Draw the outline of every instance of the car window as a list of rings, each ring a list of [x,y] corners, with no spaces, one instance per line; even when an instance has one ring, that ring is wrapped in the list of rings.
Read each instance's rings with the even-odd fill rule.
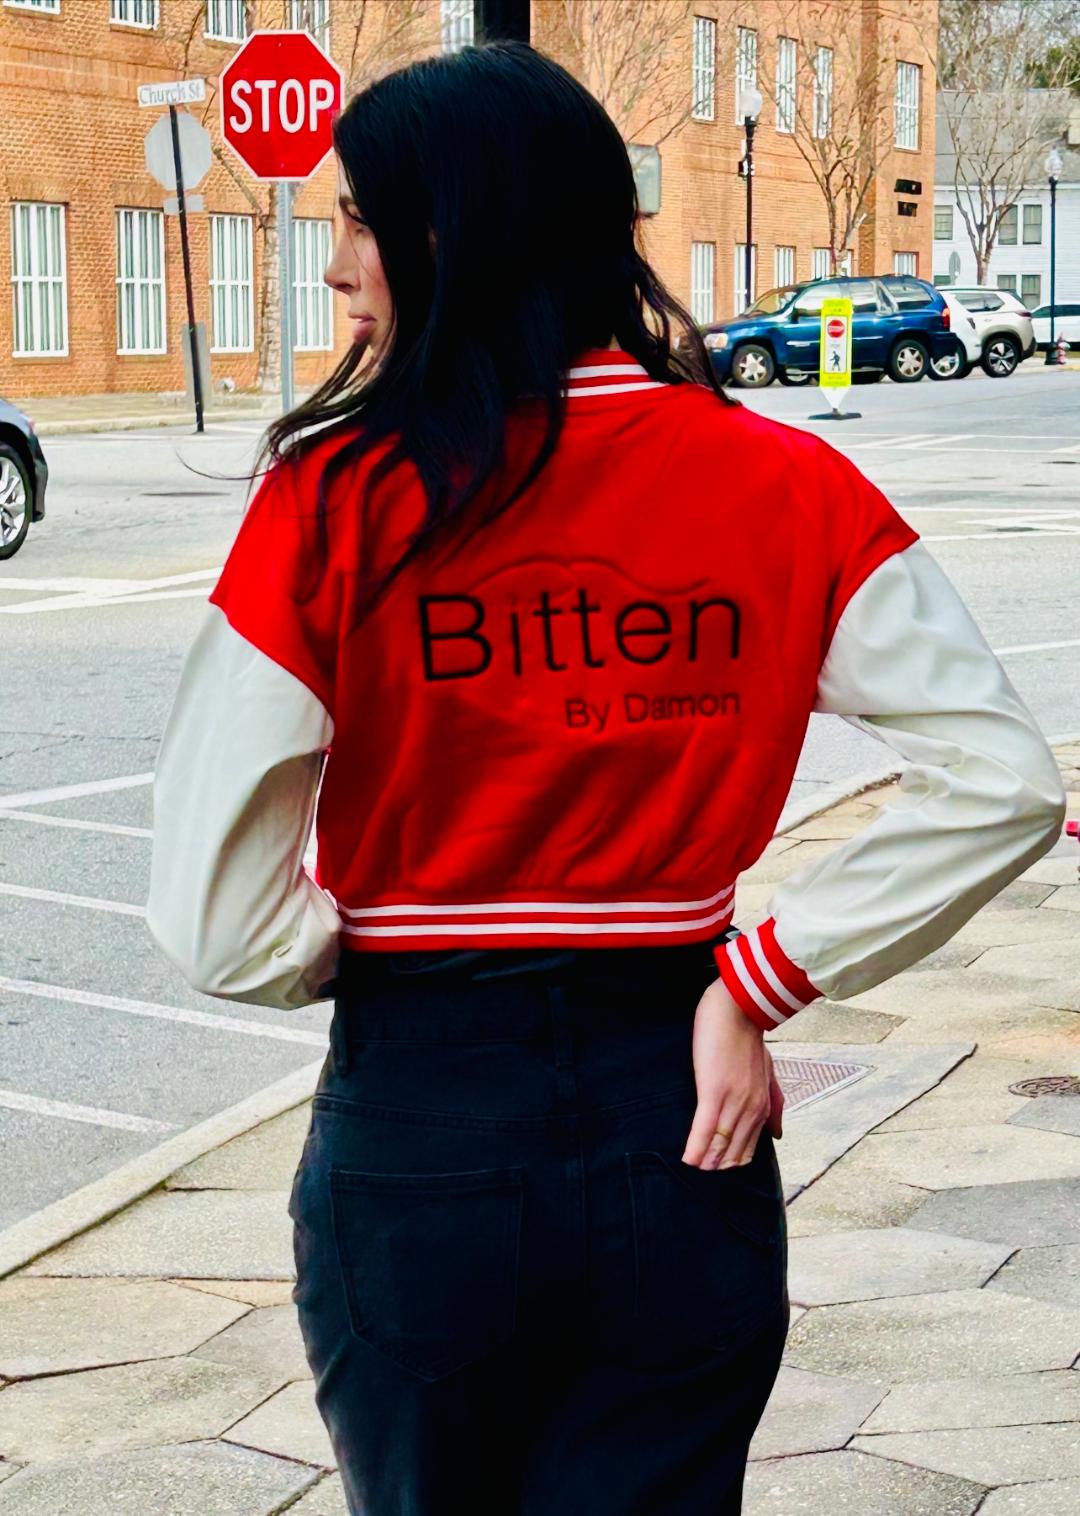
[[[1033,318],[1049,317],[1052,308],[1048,305],[1044,305],[1037,308],[1031,312]],[[1058,306],[1058,314],[1065,314],[1065,308]]]
[[[977,312],[988,312],[1003,309],[1004,302],[998,294],[990,291],[964,291],[958,292],[957,297],[969,310]]]
[[[933,297],[929,289],[916,279],[893,278],[888,281],[887,289],[901,309],[925,307],[934,304]]]
[[[853,313],[875,313],[879,310],[878,289],[872,279],[853,279],[844,282],[841,293],[852,301]]]
[[[788,305],[796,294],[800,286],[789,286],[771,290],[760,296],[749,308],[749,313],[762,314],[773,314],[781,310]]]
[[[828,281],[808,287],[797,299],[794,308],[802,315],[820,315],[824,300],[841,297],[845,294],[842,281]]]

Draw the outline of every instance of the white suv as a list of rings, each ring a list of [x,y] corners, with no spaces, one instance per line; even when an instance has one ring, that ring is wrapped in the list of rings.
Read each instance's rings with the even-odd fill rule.
[[[982,362],[983,349],[974,317],[949,288],[940,288],[938,292],[943,297],[951,315],[951,329],[957,344],[952,351],[930,362],[929,373],[932,379],[943,380],[966,377],[974,366]]]
[[[956,297],[974,319],[982,350],[981,365],[991,378],[1010,377],[1022,360],[1032,355],[1036,346],[1031,314],[1019,299],[1008,290],[974,286],[947,286],[948,293]]]

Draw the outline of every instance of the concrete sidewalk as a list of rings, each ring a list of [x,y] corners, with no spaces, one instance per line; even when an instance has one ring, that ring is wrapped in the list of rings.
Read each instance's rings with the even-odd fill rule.
[[[111,432],[163,427],[188,426],[194,431],[195,423],[193,402],[184,392],[131,392],[83,396],[53,396],[24,399],[13,402],[33,419],[36,431],[43,438],[86,432]],[[204,419],[207,426],[226,421],[257,420],[268,421],[281,414],[281,393],[213,393],[205,410]],[[297,391],[297,401],[305,398],[309,390]]]
[[[1080,1096],[1028,1094],[1014,1087],[1047,1076],[1080,1076],[1080,847],[1064,840],[931,958],[881,987],[840,1004],[818,1002],[770,1039],[791,1102],[779,1153],[789,1200],[791,1328],[785,1365],[752,1450],[746,1516],[1067,1516],[1080,1507]],[[311,1114],[308,1100],[178,1170],[156,1191],[0,1280],[0,1516],[344,1516],[345,1506],[296,1327],[287,1195]],[[893,784],[846,801],[776,840],[740,884],[736,919],[755,920],[776,881],[862,826],[898,792]],[[1058,750],[1074,816],[1080,813],[1080,743]]]

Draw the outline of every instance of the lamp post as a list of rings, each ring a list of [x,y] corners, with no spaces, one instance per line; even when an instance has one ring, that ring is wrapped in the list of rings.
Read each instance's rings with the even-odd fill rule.
[[[1057,183],[1063,168],[1063,159],[1056,147],[1052,147],[1045,158],[1044,165],[1048,177],[1050,193],[1050,318],[1049,341],[1045,357],[1045,366],[1058,365],[1064,360],[1057,353],[1055,340],[1056,292],[1056,193]]]
[[[746,230],[744,284],[745,299],[743,309],[748,308],[752,301],[753,249],[753,141],[757,120],[762,108],[762,94],[753,86],[741,89],[739,99],[739,112],[743,119],[745,135],[745,152],[738,168],[746,180]]]

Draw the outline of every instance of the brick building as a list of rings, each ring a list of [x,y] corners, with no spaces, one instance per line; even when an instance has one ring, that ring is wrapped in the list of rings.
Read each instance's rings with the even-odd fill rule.
[[[138,85],[201,76],[207,83],[206,103],[189,107],[212,130],[214,164],[199,189],[206,211],[190,216],[197,319],[206,323],[213,381],[250,389],[275,372],[276,234],[272,188],[254,182],[220,139],[216,79],[244,36],[257,27],[310,26],[338,60],[351,87],[397,60],[469,41],[474,28],[471,0],[204,0],[0,0],[0,278],[13,292],[0,306],[0,393],[14,399],[50,394],[180,390],[184,385],[181,337],[185,316],[178,219],[161,211],[165,193],[145,169],[142,143],[158,112],[137,106]],[[883,132],[880,149],[862,156],[868,183],[861,222],[847,243],[849,265],[859,272],[910,269],[931,276],[934,129],[931,67],[938,0],[760,0],[532,0],[532,39],[595,87],[597,48],[615,45],[629,15],[648,15],[663,62],[649,66],[637,113],[647,127],[618,121],[630,140],[660,145],[661,209],[643,225],[646,248],[667,281],[702,320],[728,316],[742,300],[738,249],[745,237],[745,181],[738,171],[744,133],[735,111],[739,87],[756,84],[764,99],[755,132],[754,240],[757,289],[829,271],[829,224],[825,200],[807,164],[807,155],[826,166],[829,131],[850,107],[860,77],[859,111]],[[296,195],[296,379],[306,386],[329,372],[348,339],[340,313],[321,281],[335,197],[334,169],[327,163]]]

